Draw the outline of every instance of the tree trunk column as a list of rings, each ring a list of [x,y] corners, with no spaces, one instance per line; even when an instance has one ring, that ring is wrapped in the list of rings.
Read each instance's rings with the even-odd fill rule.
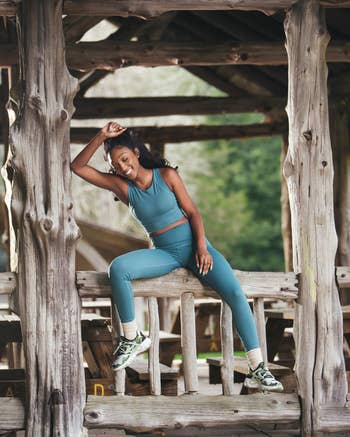
[[[343,406],[346,398],[346,377],[342,345],[343,339],[342,316],[335,279],[335,270],[334,266],[337,243],[334,220],[333,195],[333,164],[329,130],[327,88],[327,66],[325,60],[325,53],[329,39],[324,20],[324,13],[317,0],[301,0],[293,8],[288,11],[285,19],[286,45],[289,61],[288,103],[286,108],[289,118],[289,147],[284,167],[284,173],[287,179],[291,208],[294,271],[300,274],[300,295],[297,306],[294,328],[297,352],[295,368],[302,405],[302,423],[303,435],[313,435],[317,432],[318,408],[322,405],[331,403]]]
[[[27,0],[21,3],[22,9],[18,19],[21,78],[19,84],[16,120],[10,131],[10,162],[15,172],[12,190],[11,213],[16,234],[18,257],[18,284],[17,293],[26,365],[26,436],[82,436],[82,413],[85,403],[85,390],[80,321],[80,302],[75,283],[75,245],[81,234],[73,216],[71,192],[70,153],[69,131],[71,116],[73,112],[73,98],[77,90],[77,81],[70,76],[65,63],[64,41],[62,29],[62,0]]]

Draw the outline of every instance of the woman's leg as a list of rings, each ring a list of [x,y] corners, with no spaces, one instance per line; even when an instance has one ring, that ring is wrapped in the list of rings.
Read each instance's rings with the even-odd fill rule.
[[[110,264],[108,270],[108,276],[111,282],[113,300],[116,305],[122,323],[125,324],[131,322],[135,319],[134,298],[133,291],[131,285],[131,281],[135,279],[150,278],[163,275],[180,266],[177,260],[167,252],[161,249],[140,249],[116,257]]]
[[[254,318],[246,297],[230,265],[222,254],[213,247],[207,239],[207,248],[213,259],[213,268],[205,275],[200,274],[195,262],[194,255],[191,259],[188,267],[198,276],[200,280],[206,283],[220,295],[224,301],[228,303],[232,311],[234,324],[246,350],[249,351],[260,347]]]

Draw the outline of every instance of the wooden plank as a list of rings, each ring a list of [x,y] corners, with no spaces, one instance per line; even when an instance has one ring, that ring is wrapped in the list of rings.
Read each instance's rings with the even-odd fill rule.
[[[248,372],[248,363],[246,358],[242,357],[235,357],[234,364],[234,371],[246,375]],[[286,375],[292,373],[291,369],[285,366],[282,366],[273,362],[267,364],[269,368],[274,374],[276,376]],[[223,363],[223,357],[216,357],[214,358],[207,358],[206,362],[210,365],[222,367]]]
[[[123,117],[138,117],[161,116],[177,114],[186,115],[198,115],[236,113],[250,113],[254,112],[265,113],[278,109],[283,110],[286,103],[285,98],[281,97],[268,97],[260,96],[252,97],[248,96],[243,98],[221,97],[193,96],[189,97],[184,96],[169,96],[165,97],[103,98],[85,98],[75,99],[76,110],[74,114],[74,119],[87,119]]]
[[[226,397],[227,396],[233,395],[234,391],[233,378],[234,358],[233,337],[232,314],[231,309],[226,302],[222,302],[221,309],[221,319],[220,323],[221,327],[221,339],[223,358],[223,362],[221,368],[221,377],[222,381],[223,393]]]
[[[197,393],[198,391],[197,355],[196,348],[195,312],[194,301],[194,297],[192,293],[185,293],[181,295],[181,343],[182,347],[183,363],[185,387],[185,391],[190,394]]]
[[[135,296],[178,297],[184,292],[193,292],[196,297],[218,297],[218,295],[207,286],[201,283],[195,275],[186,269],[179,268],[166,275],[157,278],[136,280],[132,282]],[[286,273],[272,272],[246,272],[234,270],[236,276],[248,298],[255,297],[273,298],[282,300],[297,299],[297,279],[295,274],[291,272]],[[110,284],[107,274],[103,273],[87,271],[77,271],[77,286],[81,297],[111,297],[111,292]]]
[[[259,341],[261,349],[264,362],[266,363],[268,362],[267,355],[267,347],[266,332],[265,323],[264,304],[264,300],[261,298],[254,298],[253,303],[253,307],[256,324]]]
[[[316,425],[317,431],[333,433],[338,432],[338,433],[347,431],[348,435],[350,428],[350,406],[345,406],[342,408],[338,406],[326,406],[322,406],[319,412],[318,421]],[[349,393],[348,398],[350,399]]]
[[[12,397],[0,397],[0,409],[1,413],[0,418],[0,430],[17,430],[24,429],[25,421],[24,400],[20,398]]]
[[[138,357],[128,366],[127,371],[128,376],[133,377],[137,377],[141,381],[150,381],[150,374],[148,369],[147,360],[142,358]],[[160,362],[160,371],[162,380],[176,380],[178,376],[178,370],[165,365]]]
[[[153,297],[149,297],[148,300],[149,314],[150,336],[152,342],[151,346],[149,350],[149,361],[148,365],[149,369],[150,381],[151,394],[155,395],[157,396],[161,394],[161,375],[159,359],[159,320],[157,298]]]
[[[163,429],[180,428],[188,426],[214,427],[220,425],[262,423],[286,423],[300,420],[300,407],[297,395],[293,394],[273,394],[265,395],[260,393],[247,396],[236,395],[232,396],[207,396],[203,395],[174,397],[156,396],[148,396],[140,398],[130,397],[125,397],[122,402],[115,397],[102,398],[89,395],[84,411],[84,427],[121,427],[140,432],[156,429]]]
[[[98,378],[100,375],[100,370],[97,363],[93,353],[89,344],[87,341],[83,341],[83,356],[88,366],[88,368],[93,378]]]

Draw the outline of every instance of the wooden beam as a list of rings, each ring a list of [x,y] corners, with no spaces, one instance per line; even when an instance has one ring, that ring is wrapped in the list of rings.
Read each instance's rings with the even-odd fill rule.
[[[117,43],[112,41],[103,41],[101,42],[85,42],[67,45],[67,65],[74,70],[86,71],[98,69],[107,70],[113,70],[129,66],[140,66],[149,67],[173,65],[180,66],[195,65],[199,66],[222,65],[287,65],[287,55],[282,42],[246,42],[228,41],[220,43],[208,43],[188,41],[166,42],[151,41],[147,42],[126,41]],[[327,51],[327,62],[339,62],[346,63],[350,62],[350,42],[339,41],[331,43]],[[4,44],[0,46],[0,66],[4,67],[18,63],[16,46]]]
[[[240,88],[234,84],[230,82],[218,74],[216,72],[213,68],[207,67],[195,67],[187,66],[189,67],[184,67],[184,69],[218,89],[226,93],[230,96],[243,96],[246,94],[243,89]]]
[[[269,394],[268,399],[266,395],[260,393],[247,396],[238,395],[230,396],[211,396],[205,395],[170,397],[163,396],[147,397],[147,407],[143,398],[126,396],[122,400],[114,396],[105,397],[95,396],[89,396],[84,412],[84,425],[89,428],[100,428],[106,425],[110,427],[122,426],[133,431],[146,431],[164,429],[179,428],[190,426],[213,427],[224,423],[228,425],[248,423],[286,423],[296,421],[300,418],[300,407],[298,397],[294,394]]]
[[[86,17],[66,16],[63,20],[63,27],[65,38],[66,43],[79,41],[87,31],[104,19],[104,17],[96,17],[94,16],[90,17]]]
[[[198,278],[189,270],[182,268],[178,268],[168,274],[157,278],[134,280],[132,284],[135,296],[150,297],[148,296],[163,297],[180,297],[183,293],[190,292],[195,294],[195,297],[217,297],[217,293],[205,284],[200,282]],[[297,275],[293,272],[249,272],[234,270],[236,276],[248,298],[274,298],[284,300],[293,300],[298,297],[297,280]],[[78,271],[76,275],[80,297],[111,297],[111,287],[109,279],[106,273],[101,273],[90,271]]]
[[[137,16],[146,19],[171,11],[184,10],[257,10],[270,13],[280,9],[288,9],[298,0],[208,0],[170,0],[166,1],[160,0],[105,0],[98,2],[94,0],[65,0],[64,5],[64,13],[70,15],[75,15],[96,16],[100,15],[107,16]],[[7,16],[12,16],[16,14],[18,1],[12,0],[0,0],[0,15]],[[320,3],[326,7],[339,8],[350,8],[350,0],[324,0]]]
[[[226,42],[217,44],[198,42],[135,42],[129,41],[124,43],[103,42],[81,43],[67,46],[67,62],[70,68],[83,71],[95,69],[103,69],[112,70],[128,66],[146,66],[150,67],[172,65],[178,66],[195,65],[199,66],[218,65],[287,65],[287,55],[284,45],[279,42]],[[332,42],[327,51],[327,62],[350,62],[350,42]]]
[[[287,179],[291,211],[293,247],[293,270],[299,273],[299,296],[293,334],[297,345],[295,369],[298,382],[298,393],[302,402],[302,436],[316,435],[321,405],[330,404],[341,409],[346,403],[347,384],[343,350],[343,321],[334,268],[337,240],[334,219],[333,196],[333,162],[329,130],[326,49],[330,38],[326,26],[324,12],[317,0],[300,0],[297,5],[287,12],[285,20],[286,44],[289,60],[289,87],[287,111],[289,119],[289,147],[284,166],[284,173]]]
[[[287,129],[286,123],[280,122],[274,123],[265,123],[245,125],[226,125],[208,126],[204,125],[192,126],[152,127],[147,126],[143,127],[134,127],[132,128],[145,143],[179,143],[193,141],[202,141],[218,139],[228,139],[247,138],[263,136],[267,136],[282,135]],[[96,128],[71,128],[71,143],[87,143],[96,133]]]
[[[82,98],[75,101],[76,110],[73,118],[80,119],[135,117],[162,116],[178,114],[189,115],[223,114],[230,113],[250,113],[254,112],[265,113],[277,110],[282,111],[286,104],[285,98],[279,97],[253,97],[237,98],[196,96],[186,97],[146,97],[124,98]]]
[[[191,65],[283,65],[287,64],[287,54],[282,42],[226,42],[217,44],[198,42],[134,42],[130,41],[121,43],[104,42],[81,43],[67,46],[67,62],[70,68],[80,70],[103,69],[115,69],[127,66],[140,66]],[[332,42],[327,51],[327,62],[350,62],[350,42]]]

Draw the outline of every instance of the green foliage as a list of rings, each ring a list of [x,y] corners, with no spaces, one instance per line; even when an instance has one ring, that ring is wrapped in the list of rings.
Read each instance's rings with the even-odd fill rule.
[[[192,171],[192,177],[198,188],[196,203],[203,217],[207,237],[216,248],[221,251],[234,268],[255,271],[283,271],[284,267],[281,232],[280,215],[280,159],[281,139],[277,137],[257,138],[239,141],[211,141],[204,143],[201,152],[201,156],[207,164],[207,169]],[[258,122],[255,114],[250,115],[226,116],[226,123],[230,117],[230,123]],[[210,124],[216,124],[216,117],[209,117]]]

